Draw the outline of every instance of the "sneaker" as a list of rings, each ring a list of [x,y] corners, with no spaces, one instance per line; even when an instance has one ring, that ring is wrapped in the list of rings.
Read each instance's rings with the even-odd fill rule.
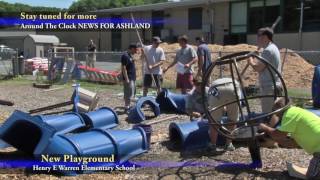
[[[309,174],[307,172],[307,168],[303,168],[295,165],[289,162],[287,162],[287,168],[289,176],[300,179],[307,179],[307,175],[305,174]]]
[[[232,143],[228,143],[230,144],[226,144],[224,148],[225,151],[234,151],[235,149],[235,148]]]
[[[206,149],[207,152],[210,153],[217,153],[217,148],[215,144],[213,144],[209,143]]]

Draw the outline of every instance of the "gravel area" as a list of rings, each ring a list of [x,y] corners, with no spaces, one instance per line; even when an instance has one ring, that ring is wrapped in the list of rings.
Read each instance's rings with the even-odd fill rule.
[[[0,170],[0,179],[95,179],[174,179],[291,179],[286,170],[286,160],[301,166],[307,166],[311,156],[307,154],[301,149],[294,149],[274,148],[276,149],[261,148],[263,163],[263,168],[256,170],[216,170],[214,166],[208,167],[195,167],[191,166],[183,167],[158,167],[137,169],[134,171],[118,171],[80,175],[75,177],[63,177],[46,174],[33,174],[21,169],[16,169],[11,172]],[[234,152],[227,152],[223,154],[215,156],[205,153],[184,153],[172,148],[168,136],[168,129],[170,122],[178,122],[189,121],[187,116],[181,115],[178,118],[153,125],[153,134],[151,138],[151,149],[146,153],[132,159],[132,161],[142,161],[146,160],[160,162],[179,162],[185,165],[192,165],[192,162],[200,162],[214,164],[224,161],[231,162],[242,162],[246,163],[250,162],[250,155],[246,146],[238,145]],[[16,105],[12,107],[1,106],[0,112],[2,121],[12,113],[16,109],[24,111],[68,100],[71,96],[72,92],[72,87],[49,92],[45,92],[41,89],[34,88],[30,85],[5,83],[7,84],[0,84],[0,99],[12,100]],[[99,89],[98,94],[100,98],[98,107],[106,106],[114,108],[119,113],[120,124],[118,128],[124,129],[132,126],[132,124],[128,124],[126,120],[126,116],[120,107],[124,104],[122,98],[117,95],[120,92],[109,89]],[[0,151],[0,158],[14,156],[20,153],[13,148],[8,148]],[[172,115],[163,114],[152,121],[158,119]]]

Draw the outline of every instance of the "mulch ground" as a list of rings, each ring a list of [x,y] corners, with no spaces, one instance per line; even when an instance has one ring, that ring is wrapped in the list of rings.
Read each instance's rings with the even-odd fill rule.
[[[96,179],[190,179],[291,179],[286,170],[286,160],[301,166],[307,166],[310,156],[300,149],[294,149],[276,148],[272,149],[266,148],[261,148],[263,163],[263,168],[256,170],[218,170],[211,166],[207,167],[203,166],[191,166],[194,162],[201,163],[201,162],[215,164],[223,161],[230,162],[237,162],[250,163],[250,155],[246,146],[238,145],[234,152],[228,152],[215,156],[205,153],[185,153],[172,148],[168,136],[168,127],[171,122],[182,122],[189,121],[187,116],[181,115],[176,119],[152,125],[153,131],[151,149],[146,153],[132,159],[132,161],[162,162],[162,166],[137,169],[134,171],[118,171],[79,175],[75,177],[62,177],[54,175],[44,174],[34,174],[30,173],[24,169],[0,170],[0,179]],[[0,84],[0,99],[12,100],[16,105],[12,107],[1,106],[0,113],[2,122],[16,109],[24,111],[60,102],[64,102],[71,97],[72,89],[68,88],[50,92],[45,92],[41,89],[34,88],[30,85],[12,85],[8,84],[4,85]],[[126,121],[127,114],[123,114],[121,107],[123,104],[123,99],[116,94],[120,93],[110,90],[98,90],[98,95],[100,96],[99,107],[107,106],[115,109],[119,113],[120,125],[116,128],[123,129],[133,126]],[[0,151],[0,158],[14,156],[21,153],[13,148],[8,148]],[[178,162],[186,166],[166,167],[166,163],[178,164]],[[171,115],[163,114],[156,119],[158,119]]]

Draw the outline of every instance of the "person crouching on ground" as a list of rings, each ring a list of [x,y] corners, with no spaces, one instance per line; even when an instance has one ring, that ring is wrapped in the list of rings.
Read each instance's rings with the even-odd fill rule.
[[[239,97],[241,96],[241,92],[240,87],[238,81],[235,81],[237,95],[236,95],[234,86],[232,78],[221,78],[212,82],[208,92],[208,100],[209,110],[215,107],[218,107],[229,102],[232,104],[224,106],[226,107],[221,108],[211,111],[211,115],[216,121],[220,121],[225,111],[227,112],[228,122],[236,123],[239,118],[239,109],[237,101],[237,96]],[[209,132],[211,142],[208,146],[208,151],[213,153],[217,152],[216,141],[217,143],[218,131],[214,128],[219,128],[211,124]],[[231,140],[228,138],[224,149],[228,151],[232,151],[235,150]],[[234,125],[230,125],[226,126],[228,130],[233,131],[236,127],[235,123]],[[236,101],[233,103],[230,102]]]
[[[319,117],[313,113],[301,108],[293,106],[289,106],[289,108],[281,112],[277,113],[273,115],[269,124],[268,125],[263,123],[259,124],[259,129],[263,131],[280,144],[287,143],[290,139],[288,135],[300,146],[308,153],[313,155],[308,168],[305,173],[307,179],[320,179],[320,117]],[[274,104],[273,111],[277,110],[285,106],[285,98],[278,98]]]
[[[130,104],[131,98],[134,98],[136,90],[135,82],[136,80],[136,71],[135,64],[134,60],[132,56],[137,53],[137,48],[138,48],[136,44],[130,44],[128,49],[121,57],[121,68],[123,79],[124,91],[125,111],[127,112],[130,108]]]
[[[202,89],[202,81],[200,77],[196,77],[198,78],[193,79],[194,88],[189,92],[186,98],[186,111],[189,116],[190,116],[190,120],[193,120],[194,118],[198,118],[202,117],[205,112],[203,105]],[[210,89],[206,87],[206,94],[208,93],[208,89]]]

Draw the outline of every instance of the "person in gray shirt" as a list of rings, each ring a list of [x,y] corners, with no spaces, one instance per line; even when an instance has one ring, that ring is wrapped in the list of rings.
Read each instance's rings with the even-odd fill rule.
[[[181,89],[181,94],[185,94],[193,88],[193,70],[192,68],[193,64],[197,62],[197,56],[196,52],[192,46],[188,44],[188,37],[185,35],[178,37],[178,41],[181,48],[176,54],[176,58],[175,59],[168,67],[164,69],[164,73],[170,68],[176,64],[177,64],[177,74],[176,87],[177,89]],[[182,72],[180,67],[181,67],[182,65],[183,72]]]
[[[281,72],[281,63],[280,52],[277,46],[273,42],[273,29],[266,27],[268,28],[259,28],[257,36],[258,50],[263,49],[261,56],[268,61],[271,65],[275,67],[280,74]],[[277,91],[278,96],[281,92],[282,87],[281,86],[280,79],[275,72],[271,70],[272,73],[269,72],[266,64],[261,61],[258,61],[252,58],[250,58],[248,62],[259,75],[259,79],[260,91],[262,96],[269,95],[273,95],[275,87]],[[274,101],[274,97],[264,97],[266,98],[261,98],[261,102],[262,112],[265,113],[271,112]],[[276,83],[276,87],[274,86],[273,81],[273,77]]]
[[[197,37],[196,39],[196,43],[198,47],[197,51],[198,61],[198,71],[196,77],[201,76],[203,76],[206,71],[211,64],[211,51],[208,46],[206,42],[205,42],[203,37]]]

